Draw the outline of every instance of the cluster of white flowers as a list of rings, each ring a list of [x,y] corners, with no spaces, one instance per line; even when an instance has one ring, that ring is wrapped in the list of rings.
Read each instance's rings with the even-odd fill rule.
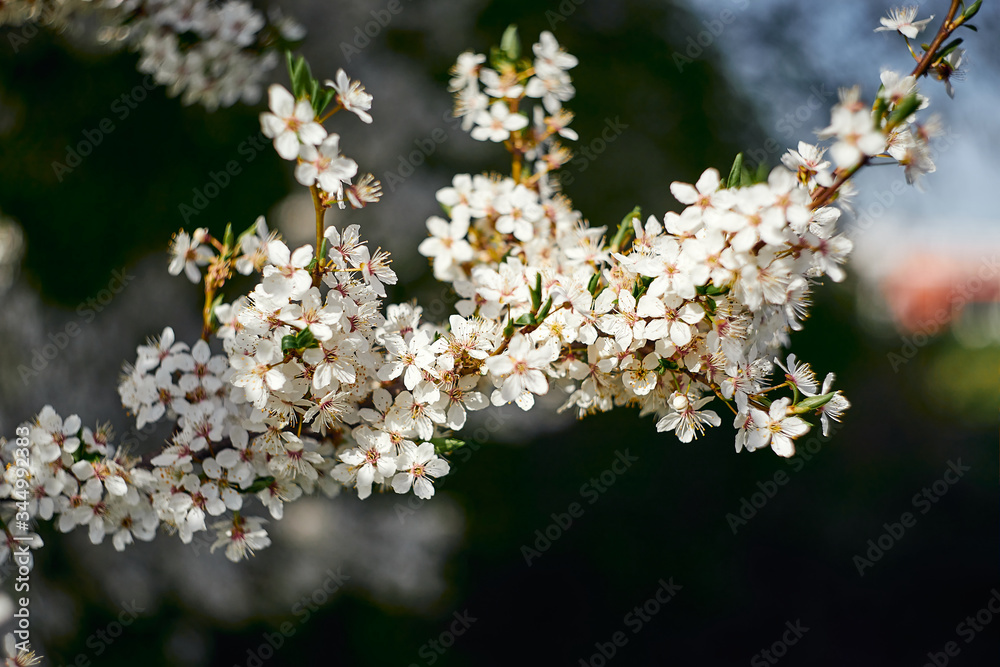
[[[495,58],[494,67],[485,67],[487,56],[469,51],[461,54],[452,69],[449,89],[456,94],[455,116],[463,119],[462,126],[476,141],[511,142],[515,156],[533,162],[533,168],[540,182],[535,189],[547,194],[550,190],[544,176],[547,172],[558,168],[570,160],[570,153],[557,142],[559,137],[571,140],[579,139],[577,133],[569,127],[574,115],[562,107],[562,103],[570,100],[576,94],[567,71],[578,64],[577,59],[563,50],[551,32],[541,32],[539,42],[533,45],[534,60],[527,72],[517,67],[518,46],[508,46]],[[535,105],[529,116],[525,109],[526,98],[541,99],[542,106]]]
[[[435,276],[454,283],[464,324],[490,333],[489,346],[496,345],[496,334],[513,323],[523,325],[504,350],[488,359],[484,367],[499,390],[493,393],[493,404],[515,401],[527,410],[533,403],[532,394],[546,394],[552,381],[569,395],[565,405],[585,414],[630,404],[659,417],[658,430],[673,430],[685,443],[721,420],[714,412],[699,409],[714,396],[712,388],[737,404],[739,425],[746,427],[750,398],[768,391],[769,359],[787,339],[787,330],[800,328],[814,281],[824,275],[840,281],[851,242],[833,231],[840,211],[829,207],[810,212],[808,188],[791,170],[778,166],[765,182],[741,188],[724,188],[717,170],[707,170],[694,186],[675,182],[671,191],[688,208],[661,218],[629,216],[615,239],[607,239],[606,228],[589,228],[563,196],[544,197],[509,178],[457,175],[452,186],[437,193],[449,212],[449,221],[434,216],[427,223],[432,235],[419,249],[434,260]],[[801,144],[798,154],[820,151]],[[770,428],[766,422],[754,425],[760,430]],[[800,386],[803,396],[816,394]]]
[[[917,122],[915,112],[929,106],[929,99],[918,93],[915,76],[903,76],[892,70],[882,70],[881,75],[882,82],[874,111],[860,99],[860,90],[857,86],[839,91],[839,103],[834,106],[830,125],[818,133],[821,138],[835,138],[829,153],[837,166],[845,169],[856,168],[865,160],[878,156],[890,157],[903,166],[906,179],[911,184],[917,182],[921,175],[934,172],[936,167],[931,156],[930,141],[941,134],[942,126],[938,116],[933,114],[922,124]],[[827,186],[831,183],[829,162],[821,162],[819,157],[814,156],[814,164],[808,166],[817,171],[821,183]]]
[[[895,157],[911,177],[934,170],[926,146],[939,121],[918,124],[915,115],[927,102],[916,90],[916,76],[943,67],[954,50],[929,58],[908,78],[886,70],[874,108],[862,106],[857,89],[844,91],[822,136],[832,139],[830,164],[821,146],[802,142],[768,173],[755,180],[738,160],[728,178],[709,168],[692,184],[674,182],[670,191],[685,209],[643,219],[637,207],[616,226],[590,227],[559,187],[558,171],[572,156],[557,138],[575,139],[564,104],[575,94],[566,71],[578,64],[547,31],[533,47],[535,61],[520,60],[516,36],[509,32],[490,58],[470,52],[460,55],[450,87],[456,94],[456,114],[476,139],[503,142],[513,158],[512,176],[462,174],[436,194],[445,215],[430,217],[419,251],[432,260],[435,277],[454,286],[457,312],[444,323],[427,323],[417,304],[381,305],[396,277],[385,251],[369,249],[357,226],[325,227],[325,209],[377,202],[380,186],[368,175],[351,184],[359,166],[340,154],[340,138],[322,125],[336,110],[347,109],[369,124],[372,97],[342,71],[324,86],[314,79],[303,61],[288,60],[294,93],[274,84],[260,125],[282,158],[295,161],[295,178],[312,192],[316,212],[317,244],[290,249],[260,218],[242,234],[214,238],[206,227],[174,236],[169,272],[205,285],[204,333],[193,345],[177,342],[169,326],[126,367],[118,392],[139,427],[164,420],[174,426],[166,447],[145,461],[115,450],[108,427],[87,429],[75,415],[63,419],[49,406],[22,428],[31,442],[30,513],[67,531],[85,525],[95,544],[110,534],[115,548],[152,538],[160,526],[189,542],[203,532],[234,561],[270,544],[263,517],[250,515],[254,496],[273,519],[281,519],[284,503],[319,490],[332,497],[346,486],[365,499],[376,489],[431,498],[437,480],[451,471],[447,459],[470,412],[514,402],[525,411],[550,392],[581,416],[625,405],[656,416],[656,428],[689,443],[723,420],[708,404],[717,400],[733,413],[736,451],[768,448],[786,458],[817,417],[825,435],[851,404],[794,355],[777,356],[807,315],[811,292],[823,276],[840,282],[852,242],[836,231],[850,176],[872,157]],[[220,292],[233,272],[260,277],[252,291],[227,303]],[[898,12],[882,22],[906,35],[923,27],[913,15]],[[155,3],[175,21],[195,20],[177,9],[200,4]],[[253,21],[228,35],[236,44],[256,34]],[[18,472],[9,465],[0,497],[11,497]],[[525,97],[542,100],[527,118]],[[13,461],[12,443],[2,447],[4,461]],[[1,517],[10,548],[9,517]]]
[[[372,97],[359,82],[351,80],[341,68],[335,80],[328,80],[323,84],[329,90],[326,94],[336,101],[336,106],[321,119],[316,116],[324,110],[316,108],[316,99],[297,98],[280,84],[272,84],[268,92],[270,111],[262,114],[260,118],[262,133],[272,140],[276,152],[286,160],[296,161],[295,178],[301,184],[324,194],[324,204],[334,201],[343,209],[348,202],[355,208],[361,208],[380,199],[382,186],[369,174],[364,175],[352,186],[352,179],[357,175],[358,166],[355,161],[340,155],[340,134],[328,134],[321,122],[341,108],[352,112],[365,123],[372,123],[372,118],[368,112],[371,107]]]
[[[261,280],[235,315],[235,326],[221,333],[233,373],[231,384],[242,391],[263,426],[248,424],[248,429],[265,432],[250,443],[271,454],[272,473],[293,483],[301,477],[327,485],[341,484],[356,487],[360,498],[369,496],[373,483],[390,485],[399,493],[413,492],[426,499],[435,493],[430,479],[448,473],[448,464],[435,455],[432,441],[439,429],[462,427],[465,411],[449,407],[450,394],[432,380],[430,339],[440,332],[419,323],[421,308],[411,305],[392,306],[382,315],[380,298],[385,296],[384,285],[397,282],[385,252],[372,253],[360,239],[357,224],[341,230],[331,227],[324,230],[328,253],[314,261],[311,245],[291,251],[279,240],[270,241]],[[305,426],[326,446],[312,447],[299,435]],[[460,387],[451,393],[461,399]]]
[[[300,41],[305,31],[294,21],[273,15],[278,20],[271,23],[246,0],[229,0],[219,3],[206,0],[143,0],[132,3],[125,25],[104,32],[107,36],[128,41],[140,53],[139,70],[151,74],[158,84],[167,86],[169,95],[180,95],[184,104],[200,103],[210,110],[230,106],[239,101],[251,104],[258,103],[269,72],[279,63],[278,52],[268,44],[278,38],[288,42]]]
[[[612,239],[606,227],[590,228],[549,177],[570,155],[558,146],[559,160],[539,159],[551,137],[565,127],[536,112],[542,122],[527,130],[527,117],[509,127],[512,153],[537,160],[512,178],[460,175],[436,196],[448,215],[427,220],[430,236],[418,250],[433,260],[435,278],[455,284],[463,326],[491,333],[487,346],[496,350],[482,367],[494,387],[492,403],[516,402],[526,410],[554,386],[568,396],[563,408],[575,408],[580,415],[630,404],[658,417],[657,428],[688,442],[721,420],[715,412],[701,409],[716,396],[736,402],[737,450],[764,447],[777,427],[758,408],[776,404],[785,407],[796,437],[809,427],[783,404],[765,399],[773,355],[805,315],[812,286],[824,274],[839,282],[851,242],[834,231],[840,210],[827,206],[812,210],[810,192],[833,181],[821,148],[802,143],[763,183],[727,188],[716,170],[706,170],[694,186],[675,182],[670,190],[687,209],[643,222],[637,211],[628,216]],[[572,117],[560,105],[574,94],[564,71],[577,63],[547,32],[542,34],[531,71],[521,73],[513,63],[500,61],[501,74],[484,66],[485,56],[466,52],[453,70],[457,117],[487,103],[477,84],[487,85],[492,118],[507,118],[523,97],[545,90],[553,95],[542,99],[546,110],[561,118]],[[849,404],[835,393],[839,400],[817,407],[836,419]],[[775,439],[778,454],[793,454],[790,440]],[[474,137],[488,122],[481,109],[471,130]],[[804,397],[816,394],[798,387]]]
[[[99,27],[97,37],[101,42],[125,45],[139,52],[138,70],[152,76],[157,84],[166,86],[170,95],[180,95],[183,104],[200,104],[211,110],[232,105],[240,101],[250,104],[258,103],[269,74],[278,63],[281,45],[300,41],[306,33],[301,25],[273,10],[267,17],[246,0],[13,0],[0,6],[0,25],[38,21],[57,28],[85,26],[87,16],[96,14]]]
[[[880,74],[881,84],[874,107],[868,107],[861,99],[859,86],[839,91],[840,102],[833,108],[830,125],[819,133],[820,139],[835,138],[830,154],[837,166],[845,170],[854,170],[864,161],[877,156],[891,157],[905,168],[905,177],[909,183],[916,183],[921,175],[934,172],[936,167],[931,156],[930,141],[943,131],[938,115],[932,115],[922,124],[916,121],[916,112],[929,106],[929,99],[918,92],[916,75],[903,75],[891,69],[884,69]],[[945,83],[947,95],[954,97],[952,78],[958,78],[965,51],[957,46],[962,40],[957,40],[935,54],[926,71]],[[875,31],[897,32],[907,39],[915,39],[934,17],[916,21],[918,6],[891,9],[888,17],[883,17]],[[978,10],[978,3],[962,13],[953,29],[971,19]],[[828,180],[828,162],[822,171]],[[826,187],[830,182],[821,182]]]
[[[276,234],[268,230],[264,216],[259,216],[253,225],[235,240],[235,247],[227,248],[211,237],[207,228],[197,228],[191,235],[182,230],[175,235],[170,246],[171,259],[167,271],[172,275],[179,275],[182,271],[190,281],[197,284],[202,280],[202,267],[211,265],[209,271],[209,281],[222,284],[228,276],[227,271],[234,269],[242,275],[248,275],[261,270],[267,258],[267,244],[276,238]],[[232,265],[227,264],[232,259]]]

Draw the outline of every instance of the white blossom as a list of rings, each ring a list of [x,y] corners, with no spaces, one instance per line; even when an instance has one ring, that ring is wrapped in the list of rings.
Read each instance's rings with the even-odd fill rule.
[[[479,111],[475,118],[476,127],[472,130],[471,136],[475,139],[482,141],[502,142],[507,140],[511,134],[526,127],[529,121],[523,114],[511,113],[507,105],[501,102],[494,102],[488,110]]]
[[[915,39],[918,35],[934,17],[933,15],[926,19],[918,20],[914,20],[919,8],[918,6],[907,6],[903,7],[890,9],[889,16],[880,18],[881,27],[875,28],[875,32],[882,31],[896,31],[908,38]]]
[[[275,149],[280,156],[287,160],[293,160],[299,155],[301,145],[317,146],[326,138],[327,133],[323,126],[315,121],[315,112],[308,100],[296,100],[288,90],[278,84],[272,84],[268,90],[269,107],[271,111],[261,114],[260,120],[262,132],[267,137],[273,139]]]
[[[372,116],[366,112],[372,107],[373,96],[366,92],[359,81],[351,81],[343,69],[338,69],[335,80],[326,80],[324,85],[332,88],[337,92],[336,99],[344,109],[356,115],[365,123],[372,124]]]

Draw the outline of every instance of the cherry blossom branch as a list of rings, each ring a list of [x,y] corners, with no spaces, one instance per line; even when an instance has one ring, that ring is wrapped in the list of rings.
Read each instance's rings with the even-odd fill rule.
[[[950,7],[935,37],[929,45],[920,61],[910,74],[916,78],[926,75],[927,71],[935,60],[937,50],[951,34],[955,30],[966,20],[964,16],[957,22],[953,22],[954,17],[958,10],[962,0],[952,0]]]
[[[962,0],[952,0],[950,7],[935,37],[925,51],[923,56],[910,75],[916,79],[926,75],[936,57],[938,49],[951,34],[961,25],[966,22],[966,16],[961,17],[959,21],[953,21]],[[841,187],[862,168],[870,163],[871,157],[866,154],[857,165],[844,169],[839,169],[835,180],[830,186],[818,188],[812,195],[811,207],[815,210],[828,204],[836,195]]]
[[[851,92],[834,109],[828,135],[838,140],[830,150],[840,168],[832,178],[820,147],[803,142],[763,179],[749,176],[738,158],[727,180],[709,168],[693,184],[673,182],[669,190],[685,209],[643,219],[637,206],[608,241],[605,227],[590,227],[550,174],[566,163],[558,138],[575,139],[564,104],[575,94],[568,71],[578,64],[547,31],[540,34],[531,64],[521,58],[516,32],[509,29],[492,55],[461,54],[448,87],[458,95],[456,114],[477,140],[504,144],[513,153],[512,177],[461,174],[436,194],[446,216],[427,219],[428,235],[417,250],[432,261],[435,278],[452,285],[461,299],[446,323],[428,322],[417,304],[381,304],[396,279],[386,252],[369,250],[358,225],[324,228],[326,207],[360,208],[379,199],[380,185],[340,153],[340,137],[322,126],[331,99],[367,124],[372,97],[342,71],[322,86],[302,59],[288,58],[292,92],[274,84],[260,124],[281,158],[294,163],[296,181],[310,189],[315,211],[316,245],[291,249],[259,219],[237,238],[228,227],[222,243],[201,229],[174,235],[168,272],[206,283],[202,338],[189,347],[167,327],[159,338],[139,347],[117,390],[139,428],[165,419],[175,424],[167,447],[145,462],[115,451],[107,428],[87,429],[75,414],[64,419],[49,406],[17,431],[35,462],[30,481],[39,516],[52,516],[62,532],[85,526],[95,544],[109,535],[116,549],[154,537],[161,526],[188,542],[205,530],[234,562],[270,544],[263,517],[252,516],[252,496],[277,520],[286,504],[305,494],[353,489],[362,500],[377,489],[432,498],[435,480],[446,474],[468,412],[511,403],[530,410],[537,396],[561,392],[579,417],[630,405],[656,417],[655,428],[689,443],[723,420],[706,405],[719,398],[734,414],[736,450],[770,449],[784,458],[795,454],[795,441],[818,423],[825,434],[850,406],[829,375],[820,383],[809,365],[781,352],[790,331],[801,328],[813,288],[825,277],[839,282],[852,244],[835,226],[841,209],[826,206],[853,172],[884,151],[911,170],[918,159],[892,153],[904,137],[907,151],[923,151],[929,132],[909,121],[922,102],[914,85],[887,71],[873,113]],[[914,73],[948,75],[946,36],[974,14],[975,4],[955,20],[956,2]],[[223,289],[233,272],[259,276],[253,291],[223,303]],[[919,32],[914,9],[882,21],[894,29]],[[4,489],[11,490],[17,466],[7,465]],[[208,340],[214,332],[226,354],[213,354]],[[0,448],[9,464],[13,447]]]

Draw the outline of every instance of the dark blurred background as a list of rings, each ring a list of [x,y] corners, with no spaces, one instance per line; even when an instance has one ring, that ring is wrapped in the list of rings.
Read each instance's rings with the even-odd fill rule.
[[[67,536],[44,526],[32,582],[35,641],[52,664],[244,665],[341,664],[775,664],[995,664],[1000,620],[987,610],[974,625],[959,625],[998,598],[997,375],[1000,352],[998,216],[990,198],[998,172],[996,10],[989,2],[970,41],[970,66],[953,102],[934,81],[924,85],[953,134],[923,192],[892,187],[903,175],[887,167],[862,176],[852,237],[859,246],[846,283],[819,288],[806,330],[792,336],[792,349],[822,376],[832,370],[853,406],[832,438],[805,437],[794,459],[734,452],[729,424],[686,446],[625,410],[580,421],[553,414],[558,400],[483,418],[469,429],[473,447],[457,455],[433,502],[409,504],[392,494],[362,503],[350,495],[296,502],[272,528],[275,545],[240,565],[166,535],[118,555],[109,542],[94,548],[81,531]],[[457,173],[508,169],[503,152],[451,128],[447,70],[462,50],[486,51],[513,22],[528,44],[547,28],[577,57],[574,128],[597,155],[570,163],[567,193],[593,225],[613,225],[637,203],[649,214],[678,209],[667,188],[671,180],[693,181],[706,166],[727,170],[737,150],[776,165],[782,151],[826,125],[837,86],[860,82],[870,99],[881,65],[910,69],[901,37],[871,32],[887,6],[854,0],[825,7],[788,1],[645,2],[436,0],[409,3],[372,37],[358,38],[386,3],[291,1],[277,3],[309,28],[303,51],[320,78],[343,67],[374,95],[373,126],[337,116],[343,151],[383,181],[440,127],[448,137],[375,207],[334,217],[334,224],[360,223],[371,244],[392,250],[400,280],[390,300],[418,299],[439,319],[451,297],[414,250],[436,205],[433,194]],[[63,415],[79,413],[86,424],[109,420],[141,452],[164,436],[133,431],[115,392],[121,363],[134,359],[134,346],[170,324],[184,341],[199,335],[198,288],[166,274],[166,244],[179,227],[246,228],[260,213],[295,242],[309,241],[312,206],[287,165],[268,149],[246,161],[240,144],[258,131],[261,105],[208,113],[153,90],[121,119],[112,104],[142,84],[134,53],[107,53],[81,37],[40,32],[14,51],[8,29],[0,29],[0,214],[23,229],[23,258],[0,272],[0,428],[5,435],[49,402]],[[185,221],[180,208],[233,158],[244,171],[197,215]],[[116,126],[69,174],[52,168],[105,117]],[[80,329],[40,371],[26,369],[35,351],[75,323]],[[609,122],[624,129],[598,151],[594,140]],[[103,304],[116,270],[133,277]],[[921,16],[945,13],[944,1],[922,3]],[[612,466],[625,452],[636,460],[627,468]]]

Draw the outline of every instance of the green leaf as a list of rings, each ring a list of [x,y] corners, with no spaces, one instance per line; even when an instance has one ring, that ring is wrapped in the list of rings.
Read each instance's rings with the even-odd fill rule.
[[[880,86],[877,94],[878,94],[873,110],[873,120],[876,131],[881,128],[881,122],[884,117],[887,110],[888,102],[881,96],[884,86]]]
[[[978,0],[970,6],[965,10],[963,14],[963,18],[967,20],[973,18],[978,12],[982,4],[982,0]]]
[[[546,318],[550,311],[552,304],[552,297],[550,296],[540,310],[536,316],[535,321],[540,323]]]
[[[303,74],[305,67],[305,61],[303,57],[292,58],[289,62],[289,73],[292,89],[293,96],[297,99],[301,99],[304,94],[304,88],[302,84]]]
[[[960,45],[963,43],[964,39],[962,38],[957,38],[943,47],[936,55],[935,60],[943,58],[950,54],[953,51]]]
[[[535,322],[535,318],[530,314],[524,314],[514,320],[514,324],[520,326],[525,326],[533,324]]]
[[[728,293],[730,288],[727,286],[717,286],[711,283],[705,285],[696,287],[696,293],[705,296],[719,296]]]
[[[314,347],[318,347],[318,343],[309,328],[305,328],[297,334],[297,343],[296,347],[299,349],[305,349]]]
[[[676,362],[668,359],[660,358],[659,365],[656,370],[657,374],[662,375],[668,370],[678,370],[678,366]]]
[[[228,249],[232,249],[234,241],[233,233],[232,228],[232,223],[228,222],[224,234],[223,245]]]
[[[534,287],[530,290],[531,310],[532,313],[537,313],[541,303],[542,276],[539,271],[536,275],[536,279]]]
[[[638,300],[648,289],[654,279],[653,277],[640,276],[633,288],[633,297]]]
[[[706,297],[706,300],[704,306],[705,310],[710,316],[715,315],[717,309],[717,305],[715,300],[710,297]]]
[[[313,258],[305,268],[307,271],[311,272],[315,269],[318,264],[320,258],[324,256],[326,247],[327,239],[324,237],[321,242],[319,252]]]
[[[434,445],[435,453],[439,455],[449,453],[468,444],[461,439],[446,437],[438,437],[436,438],[432,438],[429,442]]]
[[[753,185],[754,181],[752,176],[750,172],[746,166],[742,166],[740,174],[740,187],[747,187]]]
[[[247,489],[243,490],[243,493],[257,493],[270,487],[274,483],[275,479],[273,476],[258,477]]]
[[[911,94],[898,103],[890,115],[888,120],[888,124],[890,128],[898,125],[903,122],[918,109],[920,102],[916,94]]]
[[[85,460],[94,463],[104,460],[105,455],[100,453],[99,451],[87,452],[85,447],[79,447],[73,454],[74,462],[77,462],[81,460]]]
[[[312,333],[308,328],[306,328],[294,334],[287,335],[282,338],[282,352],[303,350],[315,347],[319,345]]]
[[[313,78],[309,67],[304,57],[300,56],[296,58],[292,56],[291,52],[286,51],[286,62],[288,66],[293,95],[297,100],[306,98],[312,89]]]
[[[309,81],[308,96],[315,115],[318,116],[321,110],[318,106],[319,101],[320,84],[318,80],[312,79]]]
[[[335,89],[325,87],[319,91],[314,102],[314,106],[317,116],[320,116],[326,109],[336,93]]]
[[[966,23],[962,23],[960,27],[966,27],[974,31],[974,32],[978,32],[978,30],[974,25]]]
[[[511,23],[505,30],[501,39],[500,49],[507,60],[514,62],[519,58],[521,49],[517,26]]]
[[[754,183],[763,183],[767,181],[770,171],[768,164],[765,161],[761,161],[758,165],[756,173],[754,177]]]
[[[728,177],[726,187],[729,188],[735,188],[740,187],[742,175],[744,157],[742,152],[739,152],[735,158]]]
[[[309,66],[303,57],[302,62],[302,66],[298,73],[298,77],[300,93],[297,99],[301,99],[309,95],[311,89],[311,85],[314,80]]]
[[[596,293],[598,289],[600,282],[601,276],[600,272],[596,272],[591,278],[588,284],[588,292],[593,296],[591,297],[596,297]]]
[[[490,48],[490,54],[489,61],[492,68],[498,70],[502,69],[502,67],[506,62],[506,60],[501,49],[495,45]]]
[[[613,252],[619,252],[623,247],[627,238],[633,231],[632,221],[641,217],[641,207],[637,206],[623,218],[613,239],[610,247]]]
[[[807,398],[801,401],[793,407],[794,414],[801,414],[813,411],[821,407],[830,401],[835,396],[837,392],[833,392],[825,394]]]
[[[290,50],[286,50],[285,53],[286,65],[289,75],[290,80],[294,87],[295,73],[295,58]]]

